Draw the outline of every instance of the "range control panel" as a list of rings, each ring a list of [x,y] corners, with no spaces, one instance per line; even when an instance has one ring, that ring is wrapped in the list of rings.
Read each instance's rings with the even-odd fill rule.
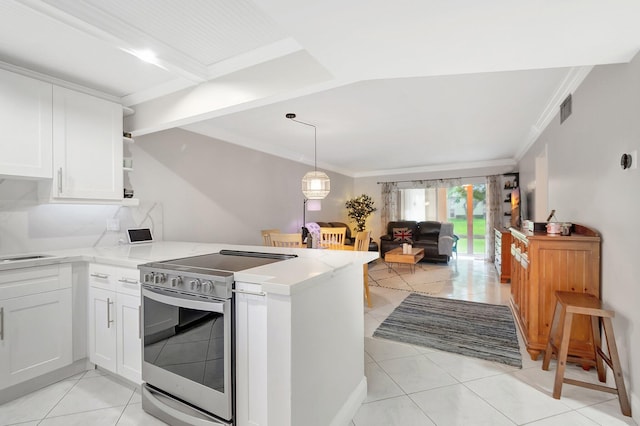
[[[225,298],[230,298],[232,293],[231,290],[233,286],[233,273],[224,273],[224,276],[217,276],[194,274],[180,274],[173,271],[147,270],[141,267],[141,283],[155,287],[198,296],[199,295],[210,297]]]

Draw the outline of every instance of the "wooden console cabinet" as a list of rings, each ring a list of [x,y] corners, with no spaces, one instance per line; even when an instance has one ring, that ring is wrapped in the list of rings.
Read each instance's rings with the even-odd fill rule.
[[[511,256],[510,249],[512,240],[510,231],[506,229],[499,229],[495,229],[495,253],[494,251],[495,258],[494,263],[501,283],[507,283],[511,278]]]
[[[555,291],[559,290],[573,292],[588,293],[600,298],[600,252],[601,240],[597,231],[575,224],[575,230],[570,236],[550,235],[543,232],[531,232],[509,228],[513,241],[510,249],[511,257],[511,303],[528,352],[534,361],[545,348],[556,302]],[[569,355],[580,356],[588,359],[593,353],[589,322],[586,317],[578,316],[574,319],[572,328]],[[503,244],[502,250],[508,250]]]

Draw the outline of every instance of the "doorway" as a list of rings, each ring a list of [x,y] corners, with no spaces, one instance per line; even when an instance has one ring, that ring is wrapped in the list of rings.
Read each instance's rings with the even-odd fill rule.
[[[449,222],[453,224],[454,232],[459,238],[457,249],[457,254],[483,258],[485,254],[486,205],[486,186],[485,182],[479,183],[470,182],[458,186],[443,188],[409,188],[400,190],[400,217],[404,220]]]

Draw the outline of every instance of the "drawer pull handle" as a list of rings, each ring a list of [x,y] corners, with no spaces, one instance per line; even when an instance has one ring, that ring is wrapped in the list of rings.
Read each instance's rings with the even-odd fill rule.
[[[3,341],[4,339],[4,309],[2,306],[0,309],[0,341]]]
[[[139,281],[136,279],[132,279],[124,278],[124,277],[120,279],[117,281],[123,283],[128,284],[139,284]]]
[[[93,273],[89,275],[92,277],[103,279],[108,279],[110,275],[106,274],[97,273]]]
[[[107,328],[110,328],[110,325],[114,322],[111,318],[111,306],[113,303],[110,298],[107,298]]]
[[[258,292],[250,291],[239,289],[232,289],[231,292],[236,293],[250,295],[262,296],[266,296],[266,293],[264,292]]]

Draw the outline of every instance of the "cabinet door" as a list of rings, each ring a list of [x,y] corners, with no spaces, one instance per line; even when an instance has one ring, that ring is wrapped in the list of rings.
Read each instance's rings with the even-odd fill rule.
[[[3,70],[0,70],[0,149],[0,175],[16,177],[41,178],[52,178],[52,84],[43,82]]]
[[[2,333],[0,341],[0,388],[5,388],[65,366],[72,363],[72,315],[71,306],[72,296],[71,287],[59,290],[8,299],[0,301],[1,323]]]
[[[123,196],[122,151],[122,107],[117,104],[74,91],[54,86],[53,91],[53,177],[52,198],[121,200]]]
[[[119,293],[117,295],[117,346],[118,350],[117,359],[117,370],[118,374],[138,384],[142,382],[141,377],[141,357],[142,347],[140,335],[140,297]]]
[[[91,362],[113,372],[116,372],[116,341],[117,331],[115,302],[116,304],[116,293],[111,291],[105,290],[100,288],[90,287],[89,290],[89,358]]]
[[[243,294],[237,294],[235,319],[236,331],[236,381],[244,385],[236,387],[236,414],[238,424],[255,425],[268,425],[268,415],[267,402],[268,398],[267,361],[267,303],[266,298],[262,296]],[[235,287],[243,290],[257,292],[261,291],[261,287],[257,285],[237,282]]]

